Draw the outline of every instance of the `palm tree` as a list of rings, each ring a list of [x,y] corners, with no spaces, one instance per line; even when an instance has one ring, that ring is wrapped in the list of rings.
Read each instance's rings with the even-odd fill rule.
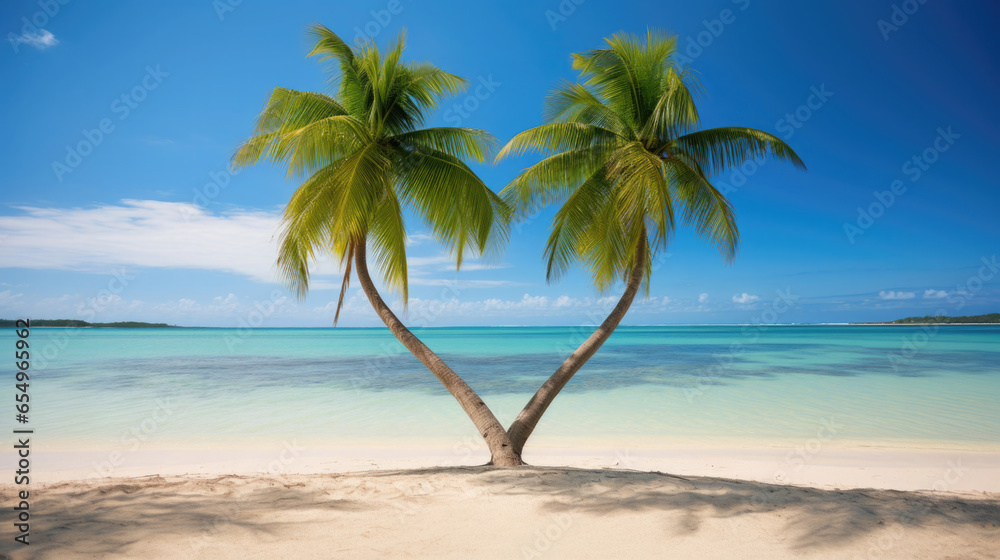
[[[373,43],[359,43],[352,48],[326,27],[315,25],[308,30],[316,45],[310,54],[331,62],[332,83],[338,84],[335,96],[275,87],[258,118],[252,137],[239,147],[233,157],[233,168],[242,168],[265,160],[287,166],[288,176],[305,177],[284,210],[277,266],[285,281],[302,298],[309,289],[309,262],[320,254],[333,253],[346,267],[334,321],[338,320],[353,268],[374,310],[400,342],[431,370],[467,413],[491,450],[493,464],[504,466],[522,464],[501,424],[470,386],[407,329],[378,293],[368,269],[367,251],[374,253],[376,268],[386,286],[408,301],[404,208],[423,218],[434,235],[452,251],[460,267],[465,250],[481,253],[506,241],[509,212],[506,204],[462,161],[467,159],[483,162],[496,139],[484,131],[466,128],[421,128],[427,113],[435,109],[442,99],[464,90],[467,81],[427,63],[401,62],[405,39],[402,33],[384,56]]]
[[[642,285],[647,291],[655,254],[665,250],[678,219],[717,246],[727,263],[734,259],[740,239],[731,202],[712,185],[709,177],[765,153],[804,169],[804,164],[788,145],[773,135],[752,128],[730,127],[699,130],[699,116],[695,102],[697,83],[673,62],[677,39],[649,31],[644,42],[632,35],[617,34],[606,40],[608,47],[573,55],[573,68],[580,71],[582,83],[564,82],[553,91],[546,102],[546,123],[516,135],[499,153],[496,160],[533,150],[548,157],[523,171],[500,194],[514,209],[514,219],[521,219],[555,200],[565,200],[555,215],[545,249],[548,281],[556,280],[575,262],[586,266],[598,291],[607,292],[619,279],[625,282],[625,291],[605,321],[562,364],[529,401],[507,431],[518,456],[541,417],[563,387],[608,338],[621,321]]]

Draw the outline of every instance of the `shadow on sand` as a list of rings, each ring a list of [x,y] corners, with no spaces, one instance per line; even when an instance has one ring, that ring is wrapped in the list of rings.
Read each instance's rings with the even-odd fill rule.
[[[501,469],[486,467],[445,467],[328,475],[315,475],[140,478],[50,484],[32,489],[31,547],[13,544],[10,536],[0,547],[0,559],[126,556],[152,534],[159,540],[176,539],[177,557],[196,558],[212,556],[201,552],[223,533],[227,539],[278,540],[302,533],[303,526],[337,515],[361,522],[376,513],[382,520],[403,502],[416,508],[433,506],[442,496],[472,504],[474,500],[509,501],[508,511],[518,512],[518,503],[544,514],[568,513],[576,516],[661,515],[670,535],[696,535],[705,523],[729,522],[753,535],[753,519],[777,516],[787,549],[805,554],[856,544],[889,524],[908,530],[976,530],[1000,536],[1000,502],[995,495],[869,490],[829,490],[702,477],[680,477],[657,473],[618,470],[532,467]],[[14,486],[0,487],[4,504],[15,503]]]

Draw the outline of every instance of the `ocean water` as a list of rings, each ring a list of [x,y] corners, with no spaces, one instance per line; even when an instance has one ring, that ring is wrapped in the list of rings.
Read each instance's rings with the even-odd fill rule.
[[[676,444],[781,445],[815,437],[825,425],[835,444],[880,446],[1000,449],[1000,326],[699,326],[621,327],[555,400],[528,446],[648,446]],[[55,450],[114,448],[133,444],[153,448],[246,448],[267,442],[294,441],[313,447],[384,442],[400,445],[436,442],[445,445],[477,436],[471,423],[439,382],[384,329],[78,329],[34,328],[31,334],[31,423],[37,444]],[[477,390],[506,426],[536,389],[593,329],[571,327],[423,328],[414,331]],[[0,331],[0,348],[14,349],[14,329]],[[12,402],[13,373],[3,391]]]

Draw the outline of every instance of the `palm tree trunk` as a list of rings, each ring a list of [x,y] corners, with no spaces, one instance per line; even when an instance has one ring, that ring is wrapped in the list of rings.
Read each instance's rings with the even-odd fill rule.
[[[644,234],[636,251],[635,265],[629,276],[625,290],[618,303],[596,331],[573,352],[539,389],[520,413],[507,431],[517,455],[521,455],[526,442],[544,413],[562,389],[582,366],[593,356],[610,336],[627,312],[637,293],[643,279],[647,254],[647,242]]]
[[[491,454],[490,464],[497,466],[513,466],[524,465],[519,452],[515,452],[507,433],[491,411],[474,390],[433,352],[405,327],[383,300],[373,284],[367,268],[365,240],[361,240],[355,248],[355,269],[363,289],[375,311],[397,339],[429,369],[455,398],[470,418],[487,444]]]

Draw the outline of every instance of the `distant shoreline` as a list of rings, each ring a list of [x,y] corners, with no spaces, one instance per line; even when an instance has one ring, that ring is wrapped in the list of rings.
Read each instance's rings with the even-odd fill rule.
[[[857,323],[849,323],[849,325],[860,326],[904,326],[927,325],[951,325],[955,326],[970,325],[998,325],[998,322],[913,322],[909,323],[887,322],[861,322]]]
[[[916,317],[909,317],[885,323],[859,323],[862,324],[981,324],[1000,324],[1000,313],[991,313],[986,314],[967,316],[947,316],[943,315]]]
[[[165,323],[152,323],[129,321],[101,323],[90,323],[86,321],[67,319],[29,319],[30,328],[185,328],[174,325],[170,325]],[[6,319],[0,319],[0,327],[21,328],[22,326],[17,322],[20,320]]]

